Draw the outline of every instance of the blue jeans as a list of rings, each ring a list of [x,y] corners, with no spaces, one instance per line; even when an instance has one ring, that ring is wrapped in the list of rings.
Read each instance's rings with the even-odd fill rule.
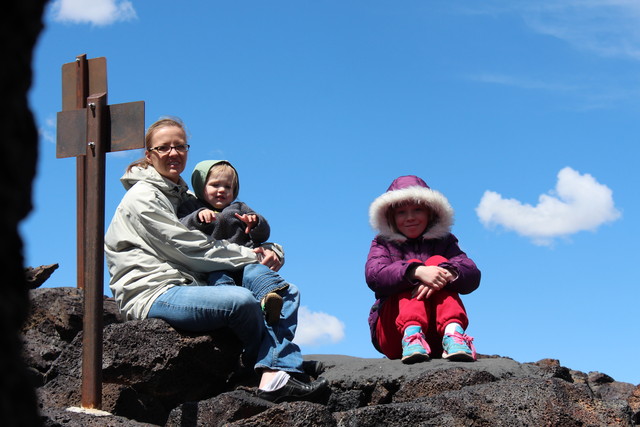
[[[268,293],[282,290],[288,286],[286,282],[279,274],[262,264],[257,263],[246,265],[242,270],[232,271],[218,271],[210,273],[207,284],[216,286],[223,285],[239,285],[250,290],[253,294],[257,301],[261,301]]]
[[[284,290],[280,292],[283,298],[283,306],[280,322],[272,327],[267,325],[259,303],[249,290],[239,286],[222,284],[213,286],[175,286],[157,298],[151,306],[148,317],[163,319],[175,328],[198,332],[204,332],[229,326],[243,343],[245,353],[244,360],[250,363],[255,360],[255,369],[265,368],[292,372],[302,372],[302,357],[299,347],[293,341],[298,321],[297,316],[300,300],[298,288],[291,284]]]

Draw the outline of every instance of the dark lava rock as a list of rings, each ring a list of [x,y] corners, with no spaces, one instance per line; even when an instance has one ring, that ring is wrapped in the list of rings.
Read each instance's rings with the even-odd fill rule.
[[[307,355],[304,359],[324,364],[322,376],[329,381],[331,390],[325,404],[302,402],[274,404],[255,397],[256,375],[234,376],[241,352],[240,343],[230,330],[220,330],[205,335],[180,332],[158,318],[120,323],[111,306],[105,305],[104,350],[102,367],[104,416],[70,412],[67,408],[80,406],[82,325],[81,290],[63,289],[37,289],[32,291],[32,315],[22,332],[29,352],[26,358],[34,371],[42,374],[37,388],[43,423],[48,426],[80,426],[103,425],[126,426],[156,425],[176,426],[360,426],[378,425],[391,426],[510,426],[514,425],[577,426],[631,426],[639,422],[640,392],[637,386],[616,381],[605,374],[596,372],[584,373],[563,367],[557,359],[545,359],[532,363],[519,363],[509,358],[483,355],[474,363],[455,362],[439,359],[412,365],[381,358],[360,358],[338,355]]]

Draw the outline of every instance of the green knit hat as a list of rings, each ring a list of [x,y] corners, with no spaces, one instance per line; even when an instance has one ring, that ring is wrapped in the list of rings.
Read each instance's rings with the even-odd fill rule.
[[[191,181],[194,193],[199,199],[204,200],[204,189],[210,169],[214,166],[220,164],[227,164],[233,169],[236,174],[236,188],[234,188],[234,197],[237,198],[239,193],[239,176],[237,171],[229,161],[225,160],[206,160],[198,163],[192,172]]]

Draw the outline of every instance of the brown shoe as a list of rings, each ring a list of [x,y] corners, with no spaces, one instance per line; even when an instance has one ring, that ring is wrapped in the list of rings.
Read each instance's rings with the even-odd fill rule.
[[[283,299],[278,293],[272,292],[267,294],[261,303],[262,309],[265,315],[266,323],[270,326],[274,326],[279,322],[282,308],[283,304]]]

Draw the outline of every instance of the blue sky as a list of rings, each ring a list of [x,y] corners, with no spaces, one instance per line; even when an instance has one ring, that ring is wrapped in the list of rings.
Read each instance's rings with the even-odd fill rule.
[[[638,149],[640,88],[640,4],[633,1],[470,1],[442,2],[422,0],[312,1],[176,1],[58,0],[50,3],[33,61],[35,74],[29,100],[40,132],[40,156],[34,190],[34,211],[21,225],[27,265],[61,264],[46,286],[75,286],[75,159],[55,159],[56,113],[61,110],[61,66],[81,54],[107,58],[110,104],[145,100],[147,125],[164,115],[178,116],[187,123],[192,147],[184,176],[188,182],[193,165],[204,159],[228,159],[239,169],[242,199],[270,221],[273,239],[286,247],[286,263],[280,274],[303,290],[298,340],[304,352],[380,357],[371,345],[366,320],[374,296],[364,282],[364,265],[374,233],[368,223],[368,206],[399,175],[416,174],[447,197],[457,214],[453,232],[484,273],[480,289],[463,298],[470,317],[469,329],[479,353],[506,356],[525,363],[553,357],[572,370],[604,372],[619,381],[640,384],[640,345],[637,312],[640,281],[635,273],[640,235]],[[118,181],[128,163],[143,155],[139,150],[107,155],[106,224],[125,191]]]

